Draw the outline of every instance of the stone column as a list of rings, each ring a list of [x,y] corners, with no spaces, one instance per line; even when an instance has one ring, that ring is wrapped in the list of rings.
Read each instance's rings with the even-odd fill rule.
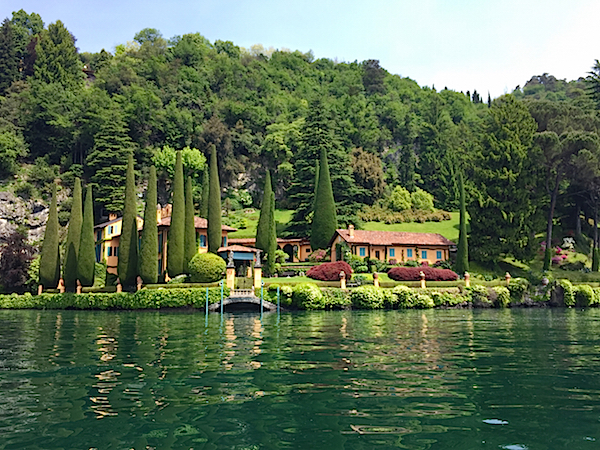
[[[57,288],[60,294],[65,292],[65,287],[63,278],[60,278],[59,281]]]
[[[511,278],[511,276],[509,272],[506,272],[505,277],[506,285],[509,286]]]
[[[340,274],[340,288],[342,289],[346,289],[346,277],[345,272],[341,271]]]
[[[76,292],[77,294],[81,294],[82,292],[82,287],[81,283],[79,279],[77,279],[77,283]]]
[[[228,262],[226,270],[226,286],[230,289],[234,289],[235,283],[235,267],[233,259],[233,252],[229,250],[228,257]]]
[[[254,287],[255,289],[259,289],[261,287],[262,283],[262,266],[260,257],[261,251],[262,250],[257,250],[256,255],[256,262],[254,268]]]
[[[467,272],[464,273],[465,287],[470,287],[470,274]]]
[[[420,274],[421,279],[420,280],[420,284],[422,289],[426,289],[426,284],[425,275],[423,271],[421,271]]]
[[[373,275],[374,286],[376,287],[380,287],[380,283],[379,276],[377,272],[374,272]]]
[[[40,283],[40,285],[38,285],[38,295],[41,295],[43,292],[43,287]]]

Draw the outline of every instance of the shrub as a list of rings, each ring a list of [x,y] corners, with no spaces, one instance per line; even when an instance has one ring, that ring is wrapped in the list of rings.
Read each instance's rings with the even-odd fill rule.
[[[166,283],[168,284],[178,284],[185,283],[188,277],[189,276],[185,274],[181,274],[171,279]]]
[[[223,273],[226,269],[226,262],[220,257],[211,253],[205,253],[201,254],[196,254],[189,263],[190,279],[193,282],[208,283],[222,279]]]
[[[394,211],[402,211],[410,209],[412,205],[411,200],[411,195],[408,190],[401,186],[396,186],[390,195],[388,199],[388,207]]]
[[[418,210],[433,212],[434,208],[433,195],[417,187],[416,190],[410,194],[411,201],[413,209]]]
[[[322,291],[327,309],[347,309],[352,306],[352,302],[349,293],[340,289],[334,288],[325,288],[327,289],[322,289]]]
[[[314,251],[308,256],[308,260],[311,262],[319,262],[323,261],[326,257],[327,255],[327,251],[322,249],[318,249]]]
[[[293,288],[292,299],[292,304],[300,308],[309,310],[324,309],[325,307],[325,298],[317,285],[313,283],[300,283]]]
[[[323,281],[336,281],[340,280],[340,272],[345,272],[347,280],[349,280],[353,271],[350,265],[344,261],[336,261],[334,262],[326,263],[310,268],[306,275],[310,278]]]
[[[382,289],[371,285],[364,285],[352,290],[350,296],[352,305],[360,309],[379,309],[383,308],[385,296]]]
[[[453,293],[446,291],[433,291],[429,294],[435,306],[453,306],[458,305],[465,302],[465,298],[458,293]]]
[[[458,275],[450,269],[439,269],[432,267],[420,266],[422,267],[394,267],[388,271],[388,276],[392,279],[398,281],[417,281],[421,279],[420,274],[421,270],[425,275],[427,281],[455,281],[458,279]]]
[[[272,284],[268,286],[267,292],[268,290],[269,300],[273,303],[277,303],[277,289],[279,286],[280,294],[280,304],[284,306],[290,306],[292,303],[292,296],[293,290],[291,286],[285,285]]]
[[[422,309],[434,307],[434,302],[431,296],[417,291],[406,286],[400,285],[393,288],[392,292],[396,299],[396,303],[398,307],[403,309],[412,308]]]
[[[529,281],[523,278],[514,278],[510,283],[508,287],[510,293],[511,299],[511,303],[518,303],[523,301],[525,294],[529,287]]]
[[[509,289],[503,286],[496,286],[492,288],[492,290],[495,298],[493,302],[495,306],[500,307],[505,307],[509,305],[511,300],[511,297]]]
[[[574,292],[575,302],[578,306],[585,307],[590,306],[596,303],[596,299],[595,297],[594,290],[588,285],[578,285],[574,287]]]
[[[477,306],[492,306],[487,287],[480,285],[474,285],[465,289],[465,291],[467,300]]]

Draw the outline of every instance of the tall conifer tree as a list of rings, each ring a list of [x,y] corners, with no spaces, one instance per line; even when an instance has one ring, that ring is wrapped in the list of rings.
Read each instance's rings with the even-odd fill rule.
[[[157,178],[155,166],[151,166],[149,173],[148,185],[146,193],[146,199],[144,215],[144,227],[142,231],[140,246],[140,276],[145,284],[155,284],[158,280],[158,238],[157,215]]]
[[[122,284],[126,289],[130,289],[136,285],[138,270],[138,237],[136,211],[136,195],[133,153],[130,152],[127,167],[124,206],[122,220],[122,226],[119,245],[118,266],[118,275]]]
[[[216,147],[212,144],[210,148],[209,185],[208,231],[208,251],[216,254],[221,245],[222,239],[221,212],[221,194],[217,161],[216,152]]]
[[[83,213],[83,217],[78,257],[78,268],[77,273],[82,286],[91,286],[94,284],[95,268],[95,250],[94,227],[94,215],[93,202],[92,185],[88,185],[86,189],[86,193]]]
[[[184,272],[189,274],[188,264],[197,252],[195,221],[194,219],[195,213],[193,194],[192,179],[188,176],[186,181],[185,196],[185,229]]]
[[[39,282],[45,289],[55,289],[58,284],[60,276],[60,262],[59,239],[59,228],[57,206],[57,200],[56,183],[52,184],[52,198],[41,251],[39,274]]]
[[[327,151],[322,147],[319,168],[319,176],[317,189],[314,206],[314,211],[310,241],[312,250],[321,249],[326,249],[331,238],[334,234],[337,227],[336,205],[334,199],[327,158]]]
[[[460,216],[459,239],[457,251],[456,268],[455,266],[456,272],[462,276],[466,272],[469,270],[468,248],[466,214],[466,204],[464,184],[464,180],[462,171],[459,171],[458,176],[459,180],[460,210]]]
[[[168,236],[167,257],[167,267],[169,276],[172,278],[184,273],[185,266],[184,262],[185,258],[185,204],[184,179],[182,157],[181,151],[177,151],[172,197],[172,214]]]
[[[207,219],[208,215],[209,193],[210,188],[209,187],[209,174],[208,165],[206,165],[203,173],[202,184],[202,192],[200,209],[199,213],[201,218]]]
[[[14,34],[13,27],[7,17],[3,22],[0,28],[0,95],[3,95],[6,89],[19,77],[19,73],[18,69],[19,65],[19,58],[16,49],[16,40]]]
[[[270,218],[271,205],[272,185],[270,172],[268,169],[266,173],[259,220],[257,225],[255,247],[266,252],[268,251]]]
[[[270,200],[269,229],[269,235],[267,253],[267,271],[270,276],[273,276],[275,273],[276,255],[277,248],[277,236],[275,216],[275,196],[273,192],[271,192]]]
[[[82,202],[81,181],[79,178],[75,178],[72,201],[72,205],[65,250],[65,260],[63,270],[63,277],[66,289],[72,290],[76,288],[78,276],[78,258],[82,227]]]

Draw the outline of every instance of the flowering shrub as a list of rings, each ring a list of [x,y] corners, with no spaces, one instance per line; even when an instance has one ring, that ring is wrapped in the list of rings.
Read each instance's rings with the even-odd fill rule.
[[[306,276],[313,279],[324,281],[336,281],[340,280],[340,272],[344,272],[346,275],[346,279],[349,280],[353,272],[351,266],[347,263],[343,261],[336,261],[315,266],[308,270]]]
[[[320,249],[313,251],[308,257],[309,261],[314,262],[320,262],[324,260],[327,254],[327,250]]]
[[[458,275],[454,271],[447,269],[440,269],[432,267],[427,267],[423,266],[421,267],[394,267],[388,271],[388,276],[392,279],[398,281],[417,281],[421,279],[420,272],[424,272],[427,281],[454,281],[458,279]]]

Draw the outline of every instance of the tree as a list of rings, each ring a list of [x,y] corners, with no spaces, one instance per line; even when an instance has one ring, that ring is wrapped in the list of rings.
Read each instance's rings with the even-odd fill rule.
[[[136,286],[138,273],[138,232],[137,230],[136,197],[134,165],[133,153],[129,153],[126,175],[125,193],[121,232],[119,244],[119,253],[117,270],[120,281],[125,289],[131,289]]]
[[[167,268],[169,276],[172,278],[184,273],[185,269],[185,221],[186,212],[185,203],[184,180],[182,157],[181,152],[178,150],[176,158],[175,172],[174,176],[172,198],[172,212],[170,226],[168,234],[167,259]]]
[[[65,260],[63,270],[63,277],[66,288],[72,290],[76,288],[78,276],[78,258],[82,227],[82,203],[81,180],[76,177],[73,192],[73,201],[68,229],[67,239],[65,249]]]
[[[77,270],[78,278],[83,286],[91,286],[94,284],[95,270],[95,248],[94,225],[94,209],[93,202],[92,185],[88,185],[86,191],[80,240],[78,258],[78,266]]]
[[[327,158],[327,152],[325,148],[322,148],[319,166],[319,178],[315,201],[310,241],[312,250],[321,249],[326,249],[330,240],[338,226],[336,212],[336,206],[333,194]]]
[[[221,212],[221,193],[215,146],[211,144],[210,149],[210,164],[209,168],[210,172],[208,219],[208,251],[216,254],[221,245],[222,239]]]
[[[185,190],[185,227],[184,272],[189,273],[188,265],[191,260],[198,251],[196,240],[195,215],[195,210],[193,196],[192,178],[188,175]]]
[[[458,177],[459,181],[460,203],[460,213],[459,236],[456,261],[455,270],[459,275],[462,275],[469,270],[468,246],[467,229],[466,206],[464,180],[462,171],[459,171]]]
[[[36,58],[34,68],[34,78],[45,83],[58,83],[66,88],[70,87],[81,86],[83,82],[84,75],[82,71],[83,65],[78,56],[77,49],[75,46],[75,39],[71,33],[67,30],[62,22],[60,20],[49,25],[47,30],[42,31],[36,47]]]
[[[11,85],[13,81],[17,80],[19,76],[19,58],[16,49],[16,40],[14,34],[13,27],[9,20],[5,18],[0,29],[0,95],[4,95],[7,88]]]
[[[157,215],[157,178],[155,166],[151,166],[149,173],[148,184],[146,195],[146,200],[144,214],[144,226],[142,232],[140,246],[140,276],[145,284],[155,284],[158,280],[158,238]]]
[[[34,247],[28,244],[24,235],[18,231],[13,231],[6,239],[5,245],[0,248],[0,285],[6,292],[22,292],[28,279],[28,269],[33,257]]]
[[[110,109],[112,119],[103,122],[94,138],[95,144],[86,161],[88,173],[92,182],[96,185],[96,201],[110,212],[122,211],[124,206],[124,193],[128,156],[133,151],[135,147],[129,136],[121,110],[113,104]]]
[[[263,196],[261,204],[261,209],[256,231],[256,236],[255,247],[262,250],[263,252],[267,252],[269,243],[270,234],[270,230],[271,196],[273,193],[270,172],[269,170],[266,171],[265,182],[263,192]]]
[[[202,180],[202,192],[200,210],[200,217],[207,219],[208,215],[209,193],[209,174],[208,165],[205,165]]]
[[[60,276],[60,262],[59,239],[59,228],[57,206],[56,184],[52,183],[52,198],[41,251],[39,275],[39,282],[45,289],[55,289],[58,284]]]
[[[267,251],[267,271],[270,276],[274,276],[276,272],[276,261],[277,255],[276,255],[278,247],[277,244],[277,234],[275,216],[275,196],[273,192],[271,192],[270,204],[269,225],[269,235]]]

